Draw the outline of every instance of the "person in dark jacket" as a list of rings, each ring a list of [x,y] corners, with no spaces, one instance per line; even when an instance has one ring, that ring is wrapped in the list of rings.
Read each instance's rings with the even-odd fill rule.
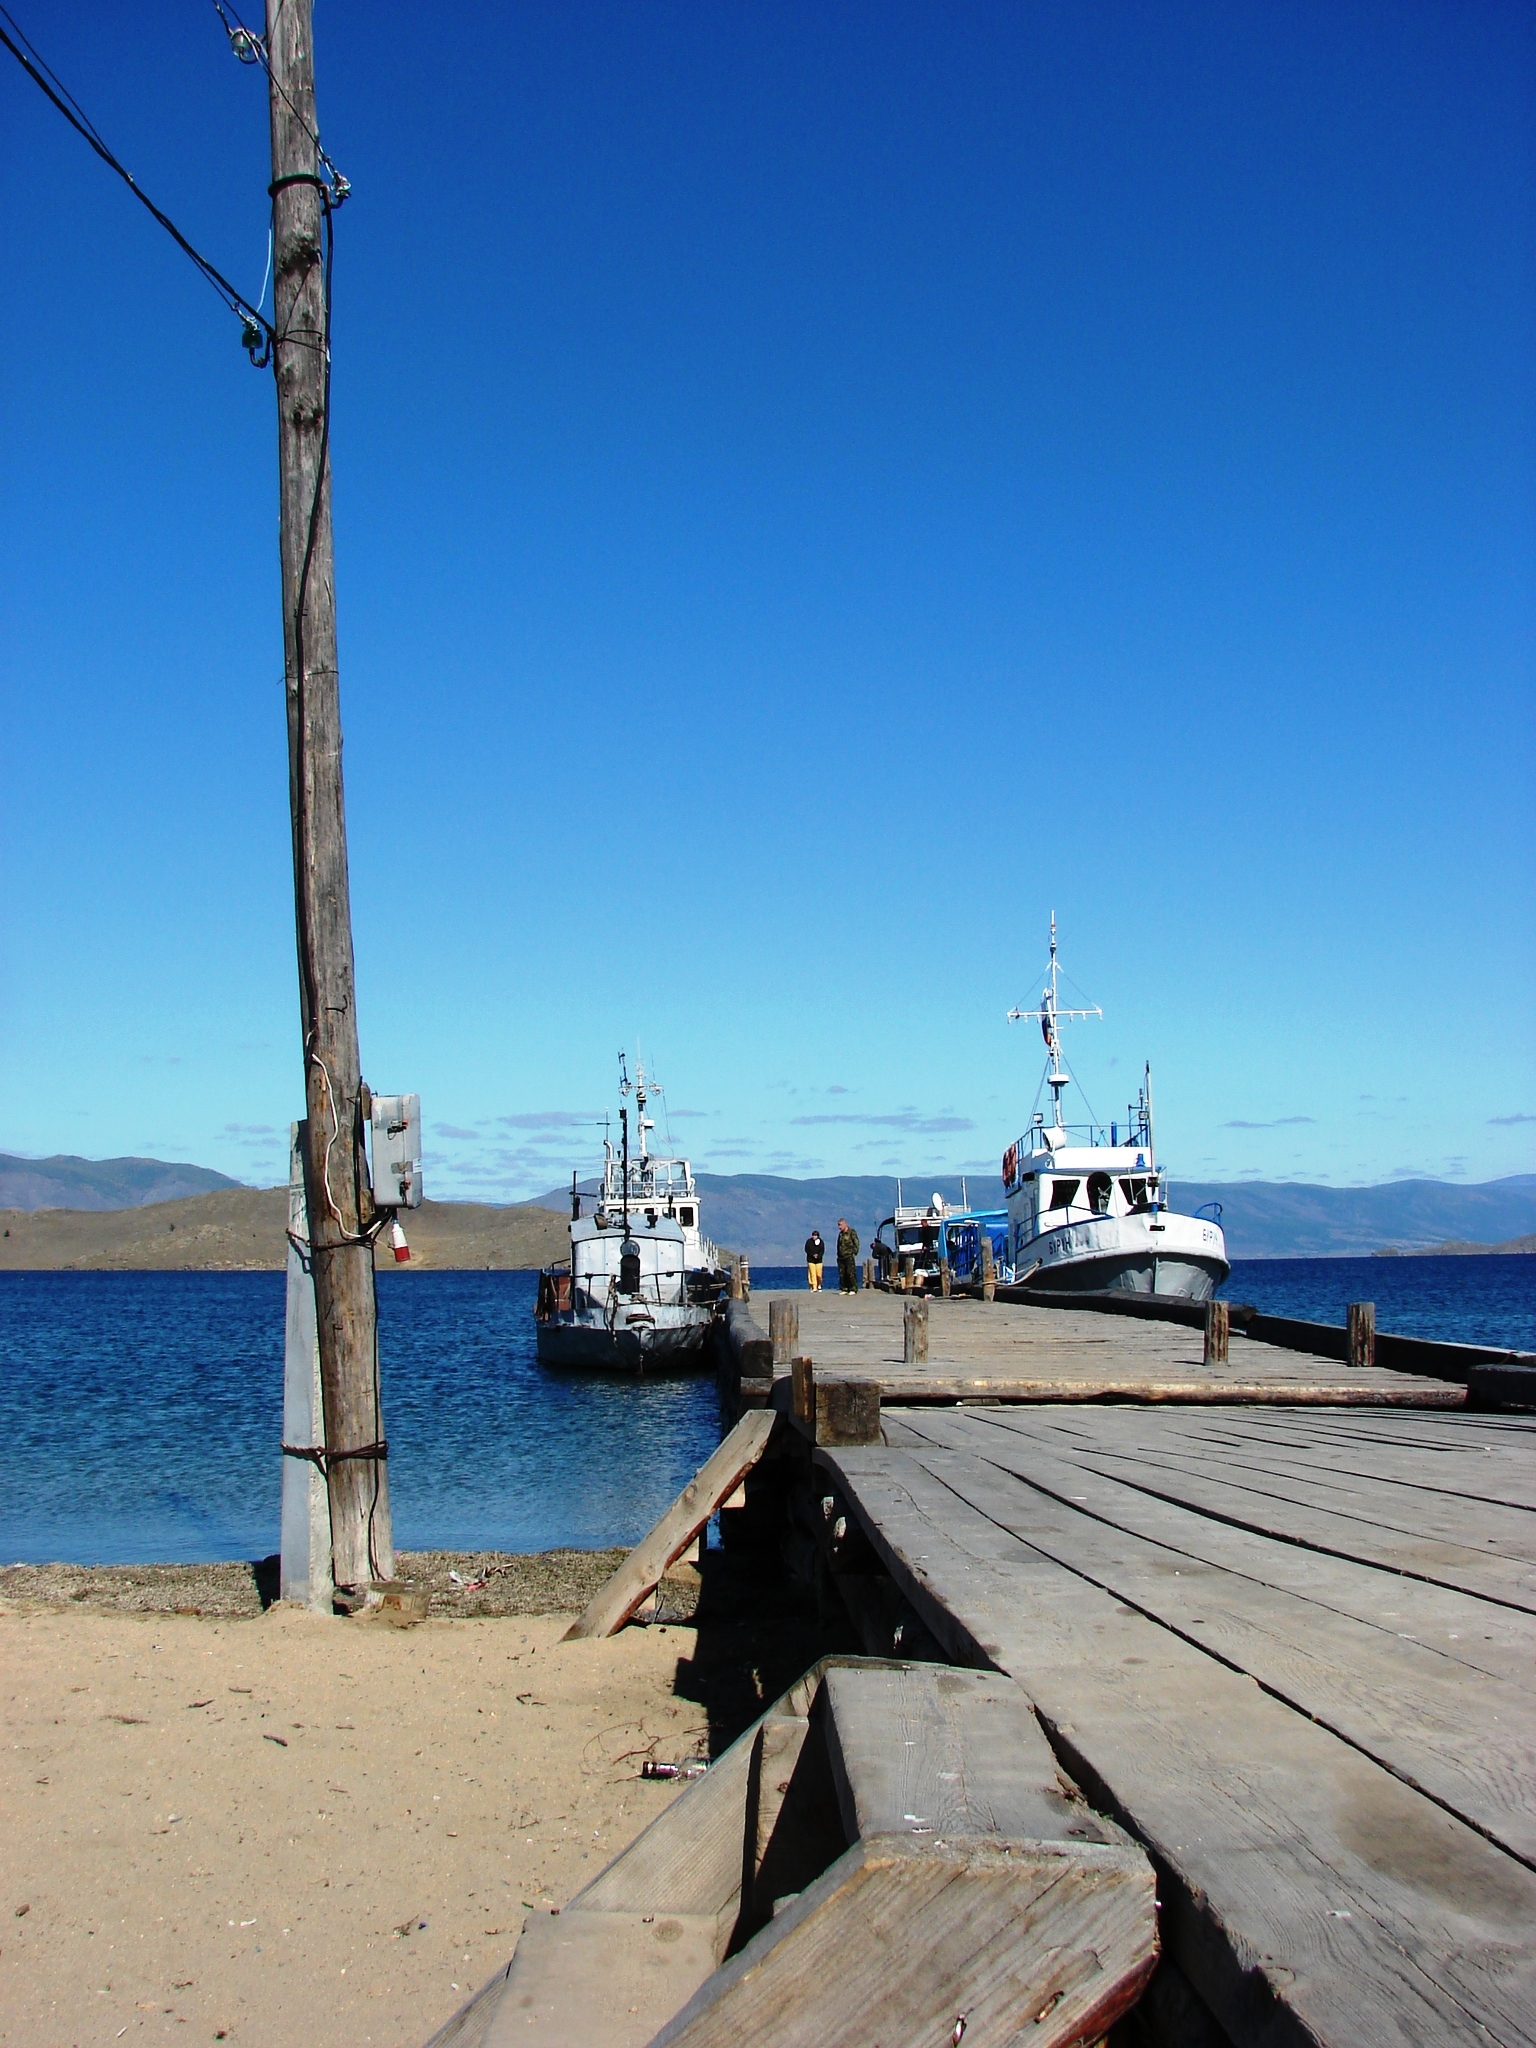
[[[854,1293],[858,1291],[857,1259],[860,1247],[859,1236],[844,1219],[840,1219],[836,1244],[836,1251],[840,1291],[846,1293]]]
[[[825,1255],[825,1243],[818,1229],[813,1229],[804,1246],[808,1286],[811,1291],[822,1291],[823,1269]]]

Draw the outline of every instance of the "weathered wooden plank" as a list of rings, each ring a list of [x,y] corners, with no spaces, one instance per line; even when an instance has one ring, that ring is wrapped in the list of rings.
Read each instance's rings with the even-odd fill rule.
[[[504,1987],[510,1968],[510,1962],[501,1968],[432,2035],[424,2048],[484,2048],[487,2030]]]
[[[1105,1408],[1077,1424],[1073,1455],[1100,1470],[1152,1494],[1285,1541],[1297,1542],[1536,1612],[1536,1566],[1517,1553],[1530,1548],[1523,1511],[1478,1508],[1477,1517],[1498,1513],[1504,1543],[1488,1543],[1486,1528],[1473,1529],[1470,1507],[1457,1537],[1454,1508],[1413,1505],[1394,1514],[1385,1497],[1378,1503],[1332,1496],[1323,1482],[1225,1468],[1215,1459],[1201,1457],[1152,1419]],[[1449,1532],[1439,1537],[1422,1529],[1425,1521],[1436,1521]]]
[[[1529,1685],[1499,1679],[1460,1661],[1451,1644],[1431,1648],[1386,1624],[1369,1625],[1330,1606],[1196,1556],[1177,1517],[1166,1511],[1163,1537],[1128,1528],[1124,1509],[1135,1514],[1135,1496],[1079,1467],[1031,1452],[1007,1432],[937,1419],[934,1436],[964,1446],[921,1453],[925,1467],[967,1503],[1038,1551],[1253,1678],[1278,1700],[1313,1718],[1536,1869],[1536,1820],[1529,1789],[1536,1776],[1536,1702]],[[1383,1606],[1402,1582],[1377,1572]],[[973,1441],[983,1434],[995,1441],[978,1452]],[[1479,1730],[1475,1744],[1466,1740],[1469,1723]]]
[[[1528,1509],[1475,1499],[1464,1492],[1424,1486],[1397,1471],[1349,1471],[1339,1459],[1299,1462],[1262,1444],[1242,1445],[1211,1443],[1196,1435],[1142,1446],[1135,1455],[1193,1473],[1208,1474],[1233,1485],[1254,1488],[1274,1498],[1304,1505],[1326,1505],[1332,1512],[1358,1517],[1391,1532],[1430,1537],[1465,1547],[1476,1532],[1472,1546],[1479,1555],[1485,1546],[1504,1558],[1536,1566],[1536,1520]]]
[[[483,2034],[483,2048],[525,2048],[530,2041],[542,2048],[642,2048],[716,1969],[715,1924],[711,1916],[569,1909],[530,1915]]]
[[[985,1374],[963,1375],[934,1367],[919,1377],[908,1367],[865,1366],[864,1370],[877,1377],[884,1402],[903,1405],[951,1404],[981,1397],[1031,1404],[1127,1402],[1148,1405],[1188,1406],[1244,1404],[1336,1408],[1392,1406],[1436,1410],[1464,1407],[1465,1390],[1450,1383],[1405,1381],[1382,1389],[1306,1379],[1255,1378],[1227,1370],[1207,1381],[1171,1375],[1160,1380],[1147,1376],[1143,1363],[1118,1373],[1068,1376],[1034,1374],[1025,1376],[998,1370]]]
[[[566,1633],[565,1640],[610,1635],[628,1619],[672,1564],[765,1452],[778,1419],[771,1410],[749,1410],[742,1417],[641,1543],[635,1548]]]
[[[1004,1675],[920,1663],[906,1666],[830,1667],[822,1698],[828,1750],[848,1838],[901,1833],[947,1840],[982,1834],[1024,1840],[1125,1842],[1119,1831],[1097,1819],[1063,1775],[1022,1688]]]
[[[881,1394],[878,1383],[869,1380],[817,1377],[813,1379],[814,1439],[818,1444],[839,1445],[859,1445],[877,1443],[880,1439]]]
[[[1468,1475],[1496,1474],[1498,1491],[1511,1505],[1536,1506],[1535,1437],[1532,1423],[1445,1409],[1429,1415],[1399,1408],[1318,1406],[1292,1415],[1280,1408],[1227,1407],[1195,1417],[1167,1415],[1120,1416],[1113,1425],[1095,1415],[1086,1417],[1069,1409],[1030,1418],[1029,1427],[1048,1427],[1075,1441],[1103,1441],[1112,1428],[1134,1427],[1138,1442],[1158,1441],[1163,1430],[1175,1430],[1180,1439],[1230,1438],[1259,1445],[1274,1443],[1308,1448],[1324,1459],[1343,1452],[1368,1461],[1402,1459],[1435,1475],[1449,1490],[1476,1491],[1466,1483]]]
[[[707,1773],[687,1786],[573,1901],[571,1905],[605,1911],[654,1910],[684,1914],[710,1913],[733,1919],[742,1875],[744,1819],[749,1775],[758,1728],[775,1719],[804,1720],[823,1676],[824,1661],[814,1665],[711,1765]]]
[[[1160,1542],[1201,1561],[1315,1603],[1373,1628],[1402,1632],[1432,1650],[1438,1663],[1453,1670],[1464,1666],[1529,1690],[1536,1667],[1536,1619],[1520,1610],[1478,1599],[1477,1595],[1403,1579],[1399,1574],[1296,1544],[1280,1542],[1108,1479],[1081,1462],[1062,1457],[1062,1469],[1072,1477],[1066,1495],[1109,1525]],[[1018,1423],[1017,1411],[970,1410],[963,1419],[988,1427],[1006,1442],[1021,1442],[1023,1456],[1059,1457],[1056,1432],[1044,1426],[1031,1434]],[[901,1447],[920,1447],[945,1441],[933,1417],[918,1416],[902,1428]],[[991,1455],[983,1440],[980,1454]]]
[[[1488,1543],[1422,1534],[1404,1518],[1389,1519],[1385,1509],[1377,1516],[1339,1502],[1307,1498],[1307,1487],[1223,1474],[1169,1452],[1105,1451],[1089,1454],[1098,1470],[1160,1496],[1284,1540],[1309,1544],[1329,1551],[1536,1612],[1536,1566]]]
[[[926,2048],[964,2036],[968,2048],[1002,2048],[1027,2036],[1032,2048],[1059,2048],[1099,2037],[1134,2000],[1155,1964],[1157,1949],[1152,1873],[1139,1851],[1096,1845],[1068,1848],[977,1839],[944,1844],[885,1835],[856,1843],[703,1986],[655,2040],[654,2048],[739,2048],[744,2041],[831,2048]]]
[[[1323,1728],[1269,1697],[1251,1681],[1024,1544],[960,1500],[907,1454],[884,1449],[820,1453],[918,1608],[975,1647],[997,1637],[997,1660],[1028,1688],[1066,1765],[1091,1796],[1147,1843],[1160,1867],[1164,1943],[1234,2041],[1373,2044],[1536,2040],[1536,1969],[1527,1932],[1536,1909],[1536,1875]]]
[[[1503,1445],[1496,1450],[1471,1441],[1451,1446],[1418,1440],[1396,1440],[1379,1430],[1366,1437],[1318,1429],[1314,1418],[1266,1418],[1270,1427],[1256,1426],[1245,1412],[1189,1418],[1179,1433],[1185,1449],[1214,1457],[1233,1450],[1263,1460],[1263,1469],[1313,1478],[1319,1474],[1386,1482],[1458,1501],[1481,1501],[1531,1513],[1536,1507],[1536,1436],[1534,1431],[1522,1457]]]

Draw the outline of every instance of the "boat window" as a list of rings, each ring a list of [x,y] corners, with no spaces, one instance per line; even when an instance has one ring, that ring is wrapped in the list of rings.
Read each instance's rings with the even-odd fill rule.
[[[1142,1179],[1121,1178],[1120,1185],[1126,1200],[1133,1210],[1144,1206],[1146,1195],[1146,1181]]]
[[[1057,1180],[1053,1183],[1051,1204],[1052,1208],[1069,1208],[1076,1196],[1081,1183],[1077,1178],[1070,1180]]]
[[[690,1227],[695,1223],[694,1211],[691,1207],[685,1206],[679,1209],[678,1214],[680,1223],[686,1227]]]
[[[1089,1206],[1096,1214],[1105,1215],[1109,1213],[1112,1184],[1112,1178],[1108,1173],[1099,1172],[1089,1175],[1087,1186]]]

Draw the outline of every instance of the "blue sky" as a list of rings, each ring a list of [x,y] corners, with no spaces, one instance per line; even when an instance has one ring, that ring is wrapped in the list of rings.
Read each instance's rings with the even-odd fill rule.
[[[1536,1164],[1536,17],[1521,5],[473,7],[420,11],[320,0],[316,39],[323,137],[355,190],[337,222],[333,451],[346,775],[364,1069],[377,1088],[422,1092],[432,1193],[516,1198],[588,1166],[620,1045],[641,1043],[668,1085],[675,1139],[719,1171],[911,1171],[993,1166],[1034,1100],[1040,1040],[1003,1013],[1037,996],[1051,909],[1075,980],[1106,1012],[1068,1045],[1097,1113],[1119,1109],[1152,1059],[1163,1157],[1183,1174],[1371,1181],[1410,1171],[1483,1179]],[[6,57],[0,83],[9,295],[2,352],[0,1150],[179,1156],[271,1181],[302,1093],[286,807],[272,390],[206,285]],[[31,4],[18,18],[144,185],[249,294],[266,259],[264,81],[232,60],[212,8],[185,1],[124,36],[120,11]]]

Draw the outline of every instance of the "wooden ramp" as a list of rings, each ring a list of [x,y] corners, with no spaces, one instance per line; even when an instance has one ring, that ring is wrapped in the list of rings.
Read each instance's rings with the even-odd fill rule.
[[[1505,1417],[1328,1408],[884,1408],[884,1446],[814,1452],[895,1581],[952,1658],[1008,1671],[1032,1698],[1057,1752],[1092,1801],[1145,1843],[1159,1871],[1163,1943],[1186,2004],[1177,2029],[1152,2039],[1276,2043],[1536,2043],[1536,1422]]]
[[[745,1413],[644,1539],[629,1555],[567,1631],[565,1640],[611,1635],[625,1623],[660,1582],[667,1569],[697,1537],[723,1502],[727,1500],[767,1449],[777,1421],[773,1413],[760,1409]]]
[[[1347,1366],[1342,1359],[1283,1347],[1232,1333],[1228,1364],[1204,1365],[1202,1332],[1179,1324],[1069,1309],[966,1299],[928,1301],[929,1358],[919,1365],[903,1362],[903,1312],[909,1297],[875,1290],[847,1296],[825,1291],[791,1295],[798,1317],[797,1351],[812,1358],[818,1378],[841,1376],[877,1382],[883,1402],[950,1404],[990,1400],[1021,1403],[1129,1401],[1178,1404],[1269,1403],[1285,1405],[1463,1407],[1467,1398],[1465,1384],[1420,1373]],[[766,1370],[749,1360],[741,1372]],[[767,1303],[753,1306],[766,1318]]]
[[[835,2048],[935,2048],[963,2037],[967,2048],[998,2048],[1025,2038],[1037,2048],[1097,2040],[1136,1999],[1158,1959],[1153,1872],[1145,1856],[1115,1825],[1092,1813],[1060,1770],[1022,1691],[1002,1674],[837,1658],[815,1668],[564,1910],[530,1918],[510,1964],[439,2037],[465,2048],[642,2048],[736,2048],[742,2041]]]

